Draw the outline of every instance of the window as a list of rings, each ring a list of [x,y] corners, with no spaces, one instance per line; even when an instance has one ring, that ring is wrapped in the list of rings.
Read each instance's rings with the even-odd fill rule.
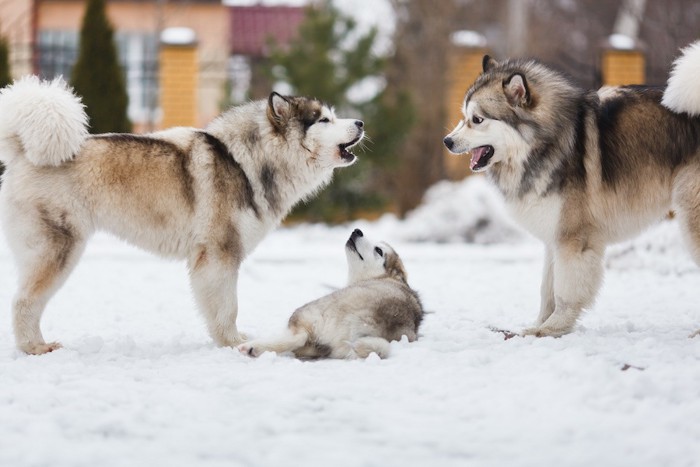
[[[158,102],[158,42],[155,34],[136,32],[118,32],[115,36],[119,59],[124,74],[129,100],[128,115],[131,121],[136,123],[151,122],[155,121]],[[62,75],[66,80],[70,80],[72,69],[77,59],[79,47],[79,35],[77,31],[59,30],[43,30],[39,32],[38,49],[38,56],[39,74],[43,77],[49,79]]]

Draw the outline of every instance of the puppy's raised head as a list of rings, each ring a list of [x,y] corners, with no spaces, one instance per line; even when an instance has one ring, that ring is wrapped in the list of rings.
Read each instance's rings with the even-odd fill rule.
[[[346,254],[348,261],[348,275],[350,284],[365,280],[388,277],[406,282],[407,276],[405,268],[399,256],[391,246],[384,242],[374,243],[365,236],[361,230],[355,229],[346,243]]]
[[[323,168],[331,168],[348,166],[356,162],[356,156],[348,150],[364,137],[364,125],[361,120],[340,118],[336,117],[333,108],[316,99],[304,97],[286,96],[273,92],[268,99],[267,115],[275,133],[285,138],[288,144],[301,144],[308,163]]]

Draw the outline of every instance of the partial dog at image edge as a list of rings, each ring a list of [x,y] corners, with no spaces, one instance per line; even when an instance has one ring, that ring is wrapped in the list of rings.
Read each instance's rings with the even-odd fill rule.
[[[515,59],[498,62],[485,55],[483,62],[483,72],[467,91],[462,108],[463,118],[443,142],[455,154],[470,153],[470,168],[477,173],[485,170],[504,196],[507,207],[521,225],[545,244],[545,261],[541,290],[541,307],[535,325],[522,334],[540,336],[561,336],[572,331],[583,309],[592,306],[602,283],[604,253],[607,245],[630,238],[653,223],[661,221],[673,208],[693,259],[700,265],[700,80],[700,41],[686,47],[675,62],[666,88],[650,86],[603,87],[596,92],[582,89],[562,74],[534,60]]]
[[[242,344],[237,348],[244,354],[256,357],[267,351],[280,353],[289,352],[300,358],[331,358],[344,359],[365,358],[374,352],[381,358],[389,357],[390,341],[399,340],[405,335],[410,343],[416,340],[424,312],[419,296],[408,284],[406,271],[398,254],[386,243],[375,244],[367,239],[360,230],[356,228],[345,245],[348,265],[348,286],[300,307],[291,316],[286,333],[276,338],[255,340]]]
[[[236,346],[244,340],[237,330],[237,278],[240,264],[270,230],[276,227],[296,203],[311,196],[332,180],[333,169],[350,165],[357,159],[348,149],[365,136],[361,120],[336,118],[332,109],[315,99],[271,94],[267,100],[255,101],[228,110],[203,129],[178,127],[146,135],[120,134],[88,135],[86,114],[80,100],[61,78],[46,82],[34,77],[26,77],[0,91],[0,160],[7,166],[0,190],[0,220],[18,269],[18,290],[12,303],[13,323],[17,347],[28,354],[41,354],[61,347],[58,343],[46,343],[40,329],[40,320],[46,304],[75,267],[89,237],[97,230],[106,230],[135,245],[165,257],[186,259],[195,300],[217,346]]]

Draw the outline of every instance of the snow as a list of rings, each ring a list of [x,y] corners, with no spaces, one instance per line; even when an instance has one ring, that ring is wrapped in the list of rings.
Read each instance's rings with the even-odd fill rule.
[[[611,47],[615,49],[622,50],[631,50],[635,48],[635,43],[634,39],[628,36],[621,34],[617,33],[609,36],[608,40]]]
[[[162,43],[170,45],[190,45],[195,44],[197,39],[195,31],[186,27],[171,27],[162,30],[160,39]]]
[[[485,37],[480,33],[475,31],[467,30],[461,30],[455,32],[451,34],[451,40],[453,44],[459,46],[463,47],[467,47],[482,48],[487,46],[487,41]]]
[[[337,227],[306,225],[280,229],[268,237],[242,267],[239,286],[240,301],[239,328],[253,336],[268,335],[281,329],[294,308],[343,285],[346,272],[343,245],[352,228],[361,227],[367,235],[389,241],[403,257],[412,286],[419,290],[428,311],[417,343],[395,342],[388,360],[303,362],[270,353],[253,360],[231,349],[214,348],[193,305],[184,264],[164,261],[100,233],[93,239],[76,271],[50,303],[42,325],[47,339],[59,339],[66,347],[45,356],[25,356],[13,348],[9,307],[16,277],[6,245],[0,241],[0,358],[0,466],[335,466],[483,466],[700,465],[700,340],[686,337],[700,326],[700,271],[682,250],[677,225],[668,221],[632,241],[609,249],[605,284],[595,308],[586,313],[574,333],[559,339],[509,338],[490,328],[521,330],[537,317],[542,247],[528,236],[502,237],[498,243],[464,243],[455,225],[469,226],[490,213],[490,234],[474,233],[473,238],[503,235],[502,209],[480,181],[436,187],[421,208],[405,221],[386,218]],[[430,215],[425,206],[451,215]],[[407,240],[420,230],[421,242]]]

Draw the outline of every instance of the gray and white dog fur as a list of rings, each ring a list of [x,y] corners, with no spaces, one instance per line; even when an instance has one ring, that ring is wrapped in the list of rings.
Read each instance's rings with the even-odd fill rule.
[[[406,271],[402,261],[394,249],[384,242],[374,243],[367,239],[360,230],[355,229],[345,246],[348,265],[348,282],[347,286],[298,308],[292,315],[285,333],[275,338],[249,341],[237,347],[242,353],[256,357],[266,351],[281,352],[292,352],[299,358],[333,358],[344,359],[365,358],[374,352],[381,358],[388,358],[391,340],[399,340],[405,335],[410,343],[416,340],[424,312],[418,294],[408,285]]]
[[[533,327],[524,331],[525,335],[560,336],[571,332],[583,309],[592,306],[602,282],[604,253],[607,245],[629,238],[674,210],[692,257],[700,265],[700,83],[700,41],[685,49],[675,63],[667,87],[639,86],[604,87],[597,92],[584,90],[560,73],[534,60],[515,59],[497,62],[486,55],[483,62],[483,72],[467,92],[462,106],[463,118],[443,142],[455,154],[470,152],[472,171],[486,171],[503,194],[509,210],[521,225],[545,243],[545,262],[542,281],[540,313]]]
[[[271,94],[268,100],[256,101],[232,108],[213,121],[206,129],[174,128],[146,135],[118,134],[88,135],[86,114],[80,100],[61,78],[48,82],[29,76],[0,91],[0,159],[7,166],[0,192],[0,218],[18,269],[18,289],[12,305],[14,333],[19,350],[35,355],[58,349],[59,343],[46,343],[39,326],[44,307],[76,265],[90,236],[97,230],[106,230],[129,242],[161,256],[186,260],[195,300],[206,321],[211,338],[220,346],[236,346],[244,340],[236,328],[238,271],[241,263],[271,229],[275,228],[297,202],[311,196],[330,181],[334,169],[352,164],[356,157],[347,150],[365,135],[360,120],[336,118],[332,109],[314,99]]]

